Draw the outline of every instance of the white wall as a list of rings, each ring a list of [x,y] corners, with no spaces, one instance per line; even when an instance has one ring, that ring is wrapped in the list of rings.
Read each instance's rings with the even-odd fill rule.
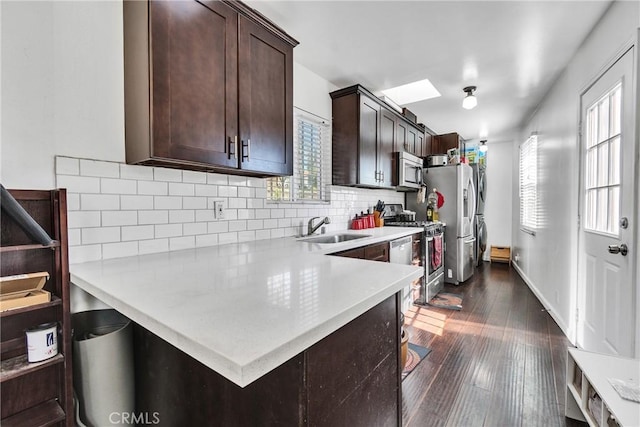
[[[123,80],[123,58],[122,3],[113,1],[81,2],[72,1],[14,2],[2,1],[0,5],[1,10],[2,68],[2,152],[0,180],[7,188],[51,188],[55,185],[54,174],[54,154],[106,160],[124,161]],[[26,173],[28,163],[32,172]]]
[[[493,142],[488,142],[486,175],[487,181],[487,191],[485,209],[485,221],[487,229],[487,250],[484,255],[484,260],[489,260],[490,250],[491,245],[498,246],[512,246],[512,231],[511,224],[513,220],[512,207],[512,158],[514,151],[512,142]]]
[[[516,266],[532,289],[568,336],[573,340],[576,287],[577,283],[577,223],[578,201],[578,131],[580,94],[589,82],[602,72],[604,66],[611,61],[624,45],[635,38],[637,29],[640,25],[640,2],[614,2],[603,18],[592,31],[531,118],[523,126],[520,140],[514,145],[512,186],[514,219],[513,224],[513,254],[520,256]],[[519,230],[518,164],[518,146],[533,132],[538,132],[540,173],[538,186],[541,226],[534,237]]]

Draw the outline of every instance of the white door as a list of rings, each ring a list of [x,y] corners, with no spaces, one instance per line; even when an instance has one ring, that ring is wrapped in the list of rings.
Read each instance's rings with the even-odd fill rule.
[[[582,116],[580,206],[577,343],[580,347],[592,351],[633,357],[635,349],[635,298],[634,271],[635,267],[634,222],[634,207],[637,202],[636,184],[634,180],[635,138],[634,82],[633,77],[635,49],[631,48],[588,89],[581,97]]]

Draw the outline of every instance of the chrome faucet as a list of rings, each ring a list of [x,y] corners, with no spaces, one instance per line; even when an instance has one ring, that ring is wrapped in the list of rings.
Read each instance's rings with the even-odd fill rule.
[[[307,235],[311,235],[315,233],[316,232],[318,228],[325,224],[330,224],[330,221],[331,222],[329,217],[325,217],[321,222],[314,226],[313,224],[314,220],[319,218],[321,217],[314,217],[309,220],[308,225],[308,231]]]

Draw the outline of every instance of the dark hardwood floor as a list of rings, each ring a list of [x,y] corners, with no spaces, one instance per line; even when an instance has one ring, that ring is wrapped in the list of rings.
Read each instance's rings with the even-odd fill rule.
[[[445,285],[444,291],[463,295],[463,310],[457,311],[427,307],[413,307],[405,320],[405,328],[410,332],[410,342],[430,348],[431,352],[403,382],[403,418],[405,426],[581,426],[585,424],[564,417],[566,349],[570,344],[557,325],[513,268],[505,264],[493,264],[485,263],[470,280],[459,286]]]

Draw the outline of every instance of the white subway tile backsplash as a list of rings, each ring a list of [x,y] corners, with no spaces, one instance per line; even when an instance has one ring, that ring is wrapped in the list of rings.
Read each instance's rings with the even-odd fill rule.
[[[125,257],[138,255],[138,241],[131,241],[129,242],[124,242],[116,243],[104,244],[102,249],[103,251],[103,259],[108,259]]]
[[[194,184],[186,183],[169,183],[169,196],[195,196],[195,189]]]
[[[56,156],[55,161],[55,173],[58,175],[79,175],[80,171],[79,164],[79,159],[72,158],[60,156]]]
[[[298,210],[294,208],[288,208],[286,209],[285,210],[285,217],[289,218],[293,218],[297,217],[297,212]]]
[[[240,219],[254,219],[255,217],[255,210],[251,209],[238,209],[237,212],[237,218]]]
[[[164,224],[168,223],[168,211],[140,210],[142,211],[138,211],[138,223],[142,225],[145,224]]]
[[[246,204],[246,199],[240,198],[229,198],[228,204],[228,208],[233,209],[244,209],[247,207]]]
[[[125,179],[142,180],[153,181],[153,168],[146,166],[134,165],[120,164],[120,178]]]
[[[255,218],[258,219],[264,219],[271,218],[271,209],[256,209],[255,212]]]
[[[218,189],[218,195],[221,197],[237,197],[237,187],[233,186],[219,186]]]
[[[208,185],[196,184],[195,187],[195,194],[196,196],[207,197],[214,197],[218,196],[218,187],[215,185]]]
[[[74,193],[68,192],[67,195],[67,210],[69,211],[73,211],[80,210],[80,196],[78,193]]]
[[[120,227],[97,227],[95,228],[82,228],[82,234],[81,239],[83,245],[95,244],[100,243],[107,243],[116,242],[120,241]]]
[[[226,220],[233,220],[238,219],[238,210],[236,209],[226,209],[224,213],[225,219]]]
[[[255,190],[254,188],[244,187],[238,187],[238,197],[247,198],[251,198],[255,197]]]
[[[84,159],[80,159],[80,173],[82,176],[86,176],[114,178],[119,178],[120,172],[119,163],[100,161],[88,160]]]
[[[206,209],[207,207],[207,198],[201,197],[183,197],[183,201],[182,203],[183,209]]]
[[[403,203],[404,194],[385,190],[372,190],[330,186],[331,203],[274,203],[266,201],[266,179],[115,163],[57,156],[55,160],[57,185],[68,189],[70,259],[76,262],[197,247],[299,235],[311,216],[329,216],[332,221],[326,230],[335,231],[346,229],[353,215],[372,207],[378,199],[391,203]],[[223,202],[225,218],[216,220],[213,205],[215,201]]]
[[[278,220],[276,219],[265,219],[264,222],[264,228],[266,229],[270,229],[277,228],[278,226]]]
[[[169,250],[173,251],[174,250],[180,250],[194,248],[195,246],[195,236],[186,236],[182,237],[175,237],[169,239]]]
[[[80,206],[81,210],[120,210],[120,197],[117,195],[110,195],[88,194],[81,194],[80,199]]]
[[[235,176],[232,175],[228,176],[228,182],[230,186],[247,186],[247,177],[241,176]]]
[[[215,213],[213,209],[209,210],[196,210],[195,213],[195,221],[198,222],[205,222],[214,221],[216,220]],[[219,220],[222,221],[224,220]]]
[[[290,218],[287,218],[283,219],[278,219],[278,227],[281,228],[285,228],[290,227],[292,223]]]
[[[59,188],[66,188],[68,192],[77,193],[100,193],[100,179],[93,177],[74,176],[68,175],[58,175],[56,181],[56,186]]]
[[[212,234],[215,233],[224,233],[229,231],[229,222],[225,221],[223,222],[210,222],[206,225],[208,225],[208,233]]]
[[[206,222],[196,222],[194,223],[187,223],[183,224],[183,235],[187,236],[188,235],[196,235],[207,234],[208,230],[208,226]]]
[[[247,229],[250,230],[257,230],[262,229],[264,228],[264,224],[263,220],[248,220],[247,223]]]
[[[236,232],[231,232],[227,233],[222,233],[218,235],[218,238],[219,244],[223,244],[236,243],[238,242],[238,233]]]
[[[154,200],[153,196],[131,195],[121,195],[120,198],[121,210],[152,210],[154,207]]]
[[[102,227],[115,226],[126,226],[137,225],[138,219],[138,215],[137,211],[102,211]]]
[[[247,207],[253,209],[259,208],[263,208],[264,206],[264,200],[262,199],[257,199],[253,198],[247,200]]]
[[[154,207],[156,210],[161,209],[182,209],[182,198],[177,196],[154,196]]]
[[[68,228],[70,229],[90,227],[100,227],[101,223],[100,211],[68,211]]]
[[[255,235],[255,231],[241,231],[243,232],[238,232],[238,241],[241,242],[247,242],[256,240]]]
[[[222,185],[228,185],[228,179],[227,175],[218,174],[212,173],[207,173],[207,183],[209,184]]]
[[[89,245],[77,246],[69,247],[69,263],[71,264],[95,261],[102,259],[102,245],[98,244],[93,245]]]
[[[218,234],[201,234],[203,235],[199,235],[195,236],[196,240],[196,247],[200,247],[213,246],[218,244]]]
[[[81,230],[79,229],[68,229],[68,245],[71,246],[76,246],[81,245]]]
[[[171,169],[165,168],[155,167],[153,168],[154,174],[154,181],[173,182],[182,182],[182,171],[177,169]]]
[[[284,210],[284,209],[271,208],[270,211],[270,217],[273,218],[284,218],[285,211]]]
[[[168,183],[164,182],[142,181],[138,181],[138,194],[145,195],[157,195],[161,196],[168,195]]]
[[[182,224],[162,224],[155,226],[155,237],[158,238],[174,237],[178,236],[182,236]]]
[[[184,172],[183,170],[183,182],[188,183],[194,183],[205,184],[207,181],[207,174],[204,172],[193,171],[189,171],[185,170]]]
[[[195,210],[170,210],[169,213],[169,223],[191,223],[195,221]]]
[[[285,232],[284,234],[285,229],[281,228],[277,228],[279,229],[271,229],[270,232],[270,236],[272,239],[275,238],[280,238],[284,237]]]
[[[255,233],[255,239],[258,240],[270,239],[271,235],[270,230],[256,230]]]
[[[125,226],[121,228],[121,240],[124,241],[142,240],[154,238],[154,225],[140,225],[136,226]]]
[[[129,180],[106,178],[101,178],[101,192],[104,194],[137,194],[137,181],[133,180]]]
[[[229,221],[229,231],[243,231],[247,230],[247,221],[241,220],[236,220],[234,221]]]
[[[147,254],[165,252],[169,251],[169,241],[168,237],[163,239],[143,240],[139,241],[139,254]]]

